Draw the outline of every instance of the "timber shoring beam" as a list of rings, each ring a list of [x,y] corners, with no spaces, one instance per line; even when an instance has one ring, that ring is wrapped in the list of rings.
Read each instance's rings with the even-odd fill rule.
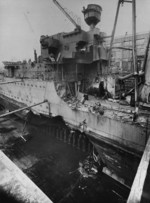
[[[32,107],[42,104],[48,102],[48,100],[44,100],[44,101],[38,103],[25,107],[12,111],[5,114],[0,115],[0,118],[2,118],[16,113],[24,110],[29,109]]]
[[[115,47],[110,48],[113,49],[117,49],[128,50],[132,51],[132,48],[126,47],[117,46]]]
[[[128,198],[127,203],[140,203],[141,201],[142,196],[143,192],[144,185],[148,170],[148,168],[150,160],[150,135],[146,145],[144,152],[139,165],[138,168],[137,172],[132,185],[130,193]]]

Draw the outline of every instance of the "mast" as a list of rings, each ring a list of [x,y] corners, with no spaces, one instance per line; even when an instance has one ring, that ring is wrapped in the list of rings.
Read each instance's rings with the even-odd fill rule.
[[[136,41],[136,0],[132,0],[132,36],[133,34],[132,38],[132,42],[133,56],[133,68],[135,80],[135,107],[139,106],[138,105],[138,73],[137,60],[137,56]]]
[[[111,37],[110,46],[108,60],[108,68],[110,68],[111,60],[111,56],[113,43],[115,34],[116,28],[118,17],[120,5],[121,1],[119,0],[118,1],[117,9],[116,13],[115,20],[113,28]],[[107,72],[108,74],[108,69]]]

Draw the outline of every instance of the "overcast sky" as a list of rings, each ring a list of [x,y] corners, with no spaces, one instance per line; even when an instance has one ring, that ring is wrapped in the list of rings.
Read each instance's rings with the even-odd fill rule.
[[[0,62],[7,60],[13,60],[13,61],[26,59],[28,60],[29,58],[33,59],[33,50],[36,49],[39,56],[40,53],[40,45],[39,40],[41,35],[49,35],[54,34],[58,32],[64,32],[71,31],[75,28],[68,19],[64,15],[55,5],[52,0],[0,0]],[[89,30],[88,26],[85,24],[82,12],[81,12],[83,7],[90,3],[95,3],[101,5],[103,10],[102,13],[101,22],[97,25],[101,31],[105,32],[109,35],[111,33],[114,21],[117,5],[118,0],[58,0],[61,5],[74,15],[78,16],[81,20],[82,29]],[[150,0],[136,0],[137,8],[137,32],[146,32],[150,30]],[[125,3],[123,7],[121,7],[119,17],[117,28],[116,35],[125,35],[126,32],[131,33],[132,24],[131,11],[131,4]]]

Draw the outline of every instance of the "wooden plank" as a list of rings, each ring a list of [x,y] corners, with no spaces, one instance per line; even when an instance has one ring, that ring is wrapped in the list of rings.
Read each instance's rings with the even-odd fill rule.
[[[11,195],[15,197],[18,201],[32,203],[52,203],[52,201],[37,187],[17,166],[0,150],[0,186],[6,193]]]
[[[42,104],[48,102],[48,100],[44,100],[44,101],[34,104],[33,104],[29,106],[25,107],[12,111],[5,114],[0,115],[0,118],[8,116],[16,113],[24,110],[29,109],[32,107]]]
[[[144,185],[147,174],[148,166],[149,166],[150,156],[150,135],[147,143],[142,157],[139,165],[138,168],[135,178],[132,185],[130,193],[128,198],[127,203],[140,203],[142,196]]]

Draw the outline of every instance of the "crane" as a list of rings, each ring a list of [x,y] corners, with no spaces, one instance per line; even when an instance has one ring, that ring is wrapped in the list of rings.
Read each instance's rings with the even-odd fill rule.
[[[65,10],[59,3],[57,0],[53,0],[54,3],[65,15],[75,26],[78,30],[81,30],[81,26],[76,23],[76,22]]]

